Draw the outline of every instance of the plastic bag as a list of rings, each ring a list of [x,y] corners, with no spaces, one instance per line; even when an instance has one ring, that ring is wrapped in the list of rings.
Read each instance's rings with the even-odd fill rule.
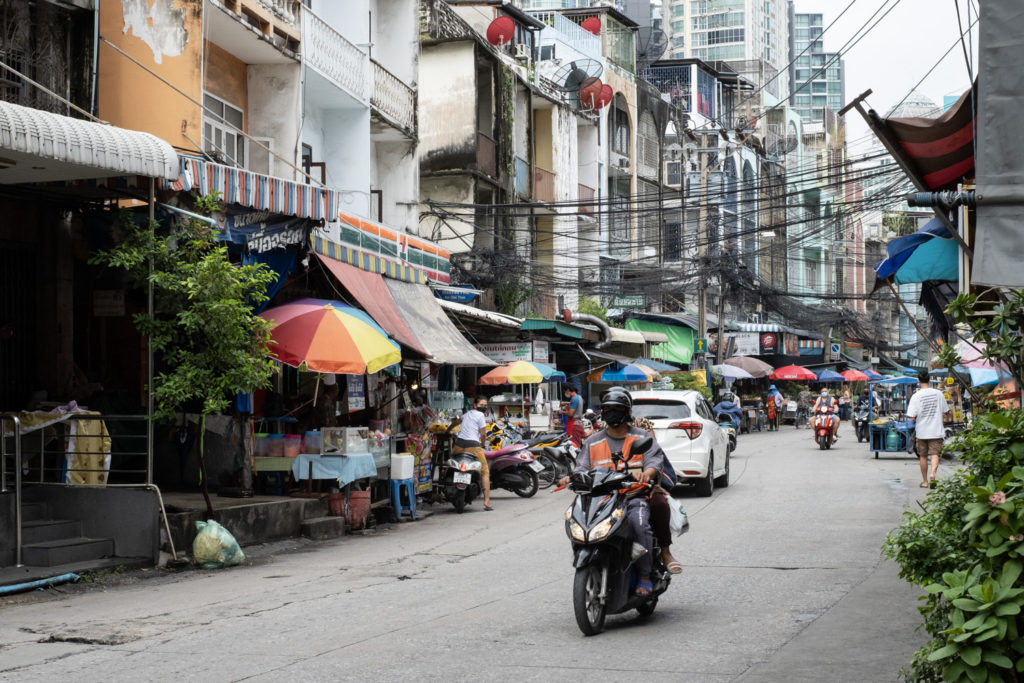
[[[673,533],[677,536],[681,535],[689,530],[689,521],[681,500],[669,496],[670,522],[670,527]]]
[[[213,569],[241,564],[246,559],[239,545],[230,532],[213,520],[204,521],[196,521],[197,533],[193,545],[193,555],[195,562],[205,569]]]

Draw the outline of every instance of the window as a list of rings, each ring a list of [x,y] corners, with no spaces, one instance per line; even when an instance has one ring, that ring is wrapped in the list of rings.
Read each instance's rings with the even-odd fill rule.
[[[812,83],[812,93],[818,94],[822,94],[826,93],[827,85],[824,81],[817,81]]]
[[[810,55],[804,55],[804,56],[798,57],[796,61],[796,65],[799,69],[799,67],[810,67]]]
[[[624,108],[624,103],[620,94],[614,110],[612,140],[612,146],[614,151],[620,154],[629,155],[630,151],[630,124],[628,114]]]
[[[244,136],[235,130],[244,129],[244,111],[208,93],[204,93],[203,140],[203,148],[206,153],[231,165],[244,168],[246,160],[246,142]]]
[[[640,117],[638,129],[638,171],[646,171],[646,175],[657,178],[657,171],[661,157],[658,132],[654,119],[649,111],[644,111]]]
[[[689,407],[686,403],[678,401],[647,399],[639,399],[633,402],[632,414],[636,418],[645,418],[653,420],[662,419],[670,419],[677,420],[691,417],[691,412]]]
[[[681,162],[669,162],[667,165],[667,184],[675,186],[681,184]]]
[[[805,271],[806,285],[808,289],[816,289],[818,285],[818,263],[814,261],[808,260],[805,264]]]
[[[682,233],[681,224],[677,222],[666,223],[665,230],[663,250],[664,258],[670,261],[676,261],[682,259]]]

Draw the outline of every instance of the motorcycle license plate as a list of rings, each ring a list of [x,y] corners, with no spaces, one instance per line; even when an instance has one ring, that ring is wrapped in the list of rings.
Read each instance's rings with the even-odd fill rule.
[[[454,473],[454,483],[459,484],[469,484],[471,481],[471,474],[467,473]]]
[[[543,464],[535,460],[529,463],[529,466],[533,471],[538,472],[542,471],[544,468]]]

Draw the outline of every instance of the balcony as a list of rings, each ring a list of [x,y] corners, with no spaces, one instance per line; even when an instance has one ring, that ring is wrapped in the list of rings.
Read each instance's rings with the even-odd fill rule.
[[[412,88],[403,82],[397,77],[374,60],[370,60],[373,83],[373,88],[370,98],[371,105],[377,113],[408,136],[415,136],[416,130],[416,95]]]
[[[295,63],[300,46],[300,11],[301,3],[297,0],[206,0],[204,19],[207,39],[229,49],[232,55],[249,64]]]
[[[555,202],[555,174],[536,165],[534,168],[534,198],[540,201],[547,202]]]
[[[578,184],[578,203],[579,201],[578,213],[582,215],[592,216],[595,212],[595,208],[593,204],[595,196],[595,189],[582,184]]]
[[[482,172],[492,177],[497,178],[497,142],[480,131],[477,135],[477,169]]]
[[[349,41],[313,12],[304,7],[302,13],[302,45],[306,65],[335,86],[347,92],[358,101],[366,103],[369,98],[369,90],[370,76],[369,72],[370,60],[364,51]]]

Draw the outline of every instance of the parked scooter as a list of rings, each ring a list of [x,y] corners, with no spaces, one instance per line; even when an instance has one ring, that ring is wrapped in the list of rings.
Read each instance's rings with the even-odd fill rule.
[[[606,615],[622,613],[632,609],[645,616],[654,612],[660,595],[669,587],[671,576],[660,560],[661,556],[655,536],[651,577],[652,590],[648,595],[636,596],[633,591],[637,578],[633,564],[647,551],[635,541],[627,518],[626,507],[629,500],[646,492],[647,485],[637,484],[625,467],[621,452],[612,454],[618,469],[595,468],[584,474],[573,474],[569,486],[578,496],[565,513],[566,532],[573,546],[575,574],[573,592],[574,613],[580,630],[587,636],[603,632]],[[650,449],[654,441],[647,436],[632,447],[638,452]]]
[[[535,495],[539,487],[538,472],[544,470],[544,465],[536,460],[524,444],[516,444],[505,448],[485,451],[490,472],[490,479],[491,489],[502,488],[510,491],[521,497],[527,498]]]
[[[579,450],[574,445],[566,434],[557,446],[536,446],[529,449],[534,456],[545,468],[537,474],[540,481],[540,488],[544,489],[549,487],[556,481],[572,473]]]
[[[830,449],[834,442],[832,430],[832,420],[836,419],[834,411],[826,406],[820,406],[814,412],[814,416],[812,424],[814,430],[815,440],[818,444],[820,450]]]
[[[853,422],[858,443],[869,439],[868,426],[869,412],[866,407],[862,408],[859,407],[854,409],[853,418]]]
[[[453,453],[440,467],[435,482],[436,489],[444,499],[453,504],[457,513],[464,513],[465,506],[482,493],[481,478],[481,463],[473,453],[469,452]]]
[[[726,416],[720,416],[718,419],[718,423],[721,429],[726,432],[728,438],[729,448],[730,452],[734,452],[737,444],[737,436],[736,429],[731,420]]]

